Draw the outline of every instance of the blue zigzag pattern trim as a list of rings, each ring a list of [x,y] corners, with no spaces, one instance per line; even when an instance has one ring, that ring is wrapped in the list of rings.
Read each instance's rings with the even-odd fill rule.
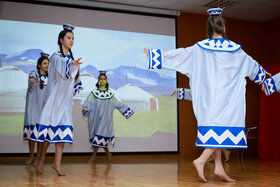
[[[221,126],[223,127],[217,126],[198,126],[198,132],[196,144],[197,147],[210,148],[217,148],[238,149],[242,149],[247,148],[247,142],[246,138],[245,127],[229,127]]]
[[[162,67],[162,60],[163,62],[162,54],[162,50],[160,49],[148,49],[149,53],[149,58],[148,69],[161,69]]]
[[[81,90],[79,91],[83,90],[82,82],[80,80],[76,85],[75,83],[74,90],[74,97],[79,90]]]
[[[224,38],[210,38],[202,41],[200,41],[196,43],[199,47],[203,49],[212,51],[227,52],[234,52],[242,48],[241,47],[239,44],[237,44],[234,42]]]
[[[124,116],[128,119],[130,116],[134,114],[134,111],[129,108],[124,112],[122,113],[123,115]]]
[[[273,92],[277,91],[277,90],[274,79],[273,78],[269,78],[264,81],[265,87],[265,94],[268,96],[272,94]]]
[[[23,138],[24,140],[28,140],[29,139],[31,134],[34,129],[35,125],[30,124],[32,125],[28,125],[26,126],[25,124],[23,131],[24,131],[23,134]]]
[[[59,125],[54,127],[40,124],[36,124],[30,136],[30,139],[33,141],[40,142],[59,143],[73,143],[73,126],[69,125]]]
[[[112,145],[114,145],[114,136],[112,137],[106,137],[99,135],[95,135],[94,138],[93,138],[89,140],[91,145],[94,147],[108,147],[109,143],[111,142]]]
[[[266,72],[261,65],[258,65],[259,69],[258,68],[258,72],[254,80],[254,82],[260,85],[263,83],[266,78]]]
[[[177,95],[177,99],[179,99],[184,100],[185,98],[185,93],[186,95],[185,88],[178,88]]]
[[[68,60],[66,62],[66,66],[65,75],[67,79],[71,79],[70,72],[70,64],[71,66],[70,58],[68,58]]]

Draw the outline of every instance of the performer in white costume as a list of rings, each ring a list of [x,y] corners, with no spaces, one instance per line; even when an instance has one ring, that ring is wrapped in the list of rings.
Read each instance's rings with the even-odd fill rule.
[[[280,94],[280,73],[279,73],[275,75],[270,78],[269,78],[264,81],[263,87],[263,91],[265,91],[265,94],[268,96],[275,92],[276,91],[278,91]]]
[[[177,92],[177,99],[180,100],[185,100],[192,101],[191,92],[191,90],[186,88],[179,88],[175,89],[173,93],[170,95],[172,96],[176,94]],[[222,149],[222,152],[225,158],[224,162],[228,162],[230,157],[230,151],[226,149]],[[208,162],[214,161],[215,159],[215,154],[212,154],[207,161]]]
[[[39,142],[44,142],[40,158],[36,168],[39,173],[43,173],[43,166],[47,149],[50,143],[55,143],[55,159],[52,168],[56,171],[58,175],[64,175],[61,169],[61,160],[65,142],[66,143],[72,143],[73,139],[72,104],[73,106],[73,96],[75,92],[74,87],[81,90],[81,83],[78,78],[79,74],[79,65],[81,64],[80,59],[74,60],[71,49],[74,42],[74,36],[72,31],[74,27],[70,25],[63,25],[64,29],[59,33],[58,40],[58,44],[60,48],[60,51],[53,54],[50,59],[50,63],[47,90],[44,99],[44,106],[40,116],[40,120],[36,125],[33,132],[35,138],[32,140]]]
[[[196,146],[198,147],[205,148],[200,157],[193,162],[200,178],[205,182],[207,181],[203,172],[205,163],[210,156],[215,152],[215,168],[214,173],[224,181],[231,182],[236,181],[228,176],[224,170],[221,158],[221,148],[232,149],[242,149],[247,148],[245,128],[245,108],[246,77],[248,77],[257,84],[262,84],[266,77],[266,72],[259,64],[242,50],[241,46],[225,38],[225,21],[220,15],[222,11],[220,8],[208,9],[209,16],[208,21],[208,34],[209,38],[199,42],[190,47],[172,50],[164,53],[159,49],[143,49],[149,58],[149,69],[159,69],[163,68],[178,71],[188,76],[191,91],[193,110],[197,120],[198,126]]]
[[[92,156],[89,161],[95,161],[97,152],[99,147],[103,147],[105,151],[110,162],[112,160],[111,155],[108,148],[109,143],[114,144],[114,138],[113,115],[113,111],[116,109],[120,111],[127,119],[134,113],[128,106],[122,103],[116,99],[113,92],[109,89],[109,85],[107,81],[106,71],[100,71],[100,74],[98,78],[98,82],[96,85],[97,88],[92,91],[87,98],[83,106],[83,116],[88,120],[89,140],[94,150]]]
[[[34,154],[35,142],[30,140],[30,137],[31,133],[35,126],[39,121],[40,114],[42,110],[43,106],[43,99],[47,84],[48,76],[48,71],[49,61],[48,57],[49,55],[45,53],[41,53],[41,57],[38,59],[37,64],[37,71],[33,70],[29,75],[28,83],[28,87],[26,97],[26,101],[24,121],[24,131],[23,138],[24,140],[28,140],[30,156],[26,162],[26,164],[31,164],[33,160],[34,156]],[[34,163],[36,166],[41,150],[41,144],[39,143],[38,142],[37,147],[36,159]]]

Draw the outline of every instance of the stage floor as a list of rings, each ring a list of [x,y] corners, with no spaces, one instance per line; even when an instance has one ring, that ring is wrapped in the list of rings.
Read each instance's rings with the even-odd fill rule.
[[[205,167],[205,175],[208,181],[207,183],[203,183],[199,180],[196,172],[192,164],[192,159],[180,158],[166,158],[158,157],[146,158],[144,157],[134,158],[118,156],[116,159],[113,154],[113,161],[109,163],[104,156],[98,157],[95,163],[87,163],[89,157],[85,156],[63,156],[62,168],[66,176],[57,176],[55,172],[51,167],[52,157],[48,157],[45,165],[43,174],[36,174],[33,166],[26,166],[24,163],[27,157],[0,157],[0,186],[8,187],[15,186],[26,186],[30,187],[41,186],[67,187],[78,186],[99,186],[142,187],[146,186],[157,187],[188,186],[212,186],[247,186],[263,186],[268,187],[280,186],[280,162],[270,162],[258,161],[253,158],[244,158],[244,162],[232,158],[229,162],[224,164],[224,166],[229,176],[237,180],[235,183],[228,183],[222,182],[213,175],[214,163],[207,163]]]

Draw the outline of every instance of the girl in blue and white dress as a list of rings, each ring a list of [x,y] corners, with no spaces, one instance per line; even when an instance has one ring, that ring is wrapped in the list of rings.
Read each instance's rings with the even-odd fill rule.
[[[42,152],[37,165],[36,168],[39,173],[43,173],[43,166],[47,149],[50,143],[55,144],[55,159],[52,167],[60,176],[64,174],[61,169],[61,161],[64,144],[73,142],[73,124],[72,117],[73,93],[77,93],[75,89],[81,89],[81,83],[78,78],[79,74],[79,65],[81,64],[80,59],[74,60],[71,49],[74,42],[74,36],[72,31],[74,27],[70,25],[63,25],[64,29],[59,34],[58,39],[58,43],[60,50],[52,55],[50,59],[50,63],[48,81],[48,85],[46,90],[46,94],[44,98],[44,106],[40,116],[40,120],[36,125],[34,129],[34,141],[43,142]]]
[[[37,71],[33,70],[29,75],[28,83],[28,87],[26,97],[26,101],[24,121],[24,131],[23,138],[24,140],[28,140],[30,156],[26,162],[27,165],[31,164],[34,158],[34,154],[35,142],[30,140],[30,136],[32,131],[37,123],[38,123],[41,111],[43,107],[43,99],[45,92],[47,84],[48,76],[48,71],[49,61],[48,57],[49,55],[45,53],[41,53],[41,57],[38,59],[37,64]],[[34,164],[36,165],[37,162],[41,151],[41,145],[39,142],[37,145],[37,150],[36,159]]]
[[[92,91],[87,98],[83,106],[83,111],[82,111],[84,118],[88,119],[89,141],[92,146],[94,150],[92,156],[89,161],[95,161],[97,152],[101,146],[105,151],[110,162],[112,159],[108,147],[109,143],[114,144],[114,138],[113,115],[113,111],[116,109],[120,111],[127,119],[133,114],[133,111],[126,105],[122,103],[116,99],[113,92],[109,89],[109,85],[107,82],[107,77],[104,71],[100,71],[100,74],[98,78],[98,82],[96,85],[97,88]]]
[[[265,93],[268,96],[275,92],[276,91],[278,91],[280,94],[280,73],[277,74],[265,80],[263,85],[262,89]]]
[[[209,16],[208,21],[208,34],[209,38],[198,42],[194,45],[190,47],[177,49],[169,51],[163,53],[160,49],[143,49],[149,58],[149,69],[168,69],[178,71],[189,77],[189,82],[191,91],[193,110],[196,117],[198,126],[196,146],[198,147],[205,148],[200,157],[196,159],[193,163],[201,180],[207,181],[204,175],[204,166],[208,158],[215,152],[215,168],[214,173],[224,181],[229,182],[236,181],[228,176],[224,170],[221,157],[221,148],[232,149],[242,149],[247,148],[245,128],[245,108],[246,103],[245,99],[246,85],[246,81],[245,77],[249,77],[253,81],[258,84],[262,84],[266,77],[266,71],[253,59],[242,50],[240,45],[233,42],[225,38],[225,21],[221,16],[222,8],[208,9]]]

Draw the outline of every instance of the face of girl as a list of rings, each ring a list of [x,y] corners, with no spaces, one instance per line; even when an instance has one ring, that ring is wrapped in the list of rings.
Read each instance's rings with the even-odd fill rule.
[[[69,50],[70,49],[71,49],[74,43],[74,37],[73,33],[69,32],[67,32],[63,39],[60,39],[61,42],[64,47]]]
[[[50,62],[46,59],[44,59],[41,64],[42,65],[39,65],[40,70],[45,72],[48,71],[49,63]]]
[[[105,86],[107,82],[106,77],[103,75],[101,75],[99,79],[99,85],[101,86]]]

